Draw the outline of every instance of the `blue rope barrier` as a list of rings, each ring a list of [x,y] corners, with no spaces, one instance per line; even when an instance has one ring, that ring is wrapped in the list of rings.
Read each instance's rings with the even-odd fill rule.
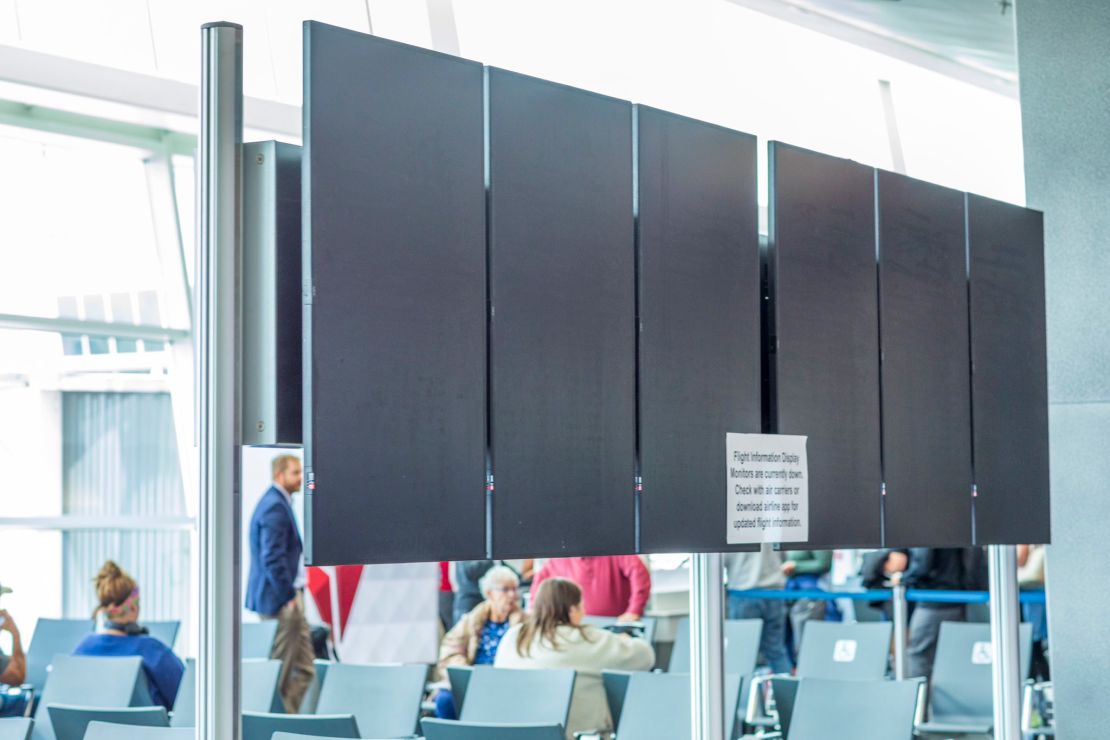
[[[854,600],[871,601],[891,601],[893,591],[885,589],[859,590],[785,589],[755,589],[741,590],[729,589],[728,594],[744,599],[783,600],[811,599],[816,600],[831,600],[843,598]],[[906,595],[907,601],[957,604],[962,603],[989,603],[989,593],[985,591],[958,591],[915,589],[907,589]],[[1045,590],[1034,590],[1020,591],[1019,602],[1023,604],[1046,604]]]
[[[746,599],[795,600],[799,599],[830,600],[841,598],[846,598],[854,600],[879,601],[890,601],[893,593],[889,590],[841,590],[801,589],[794,590],[776,589],[762,589],[736,590],[730,589],[727,593]]]

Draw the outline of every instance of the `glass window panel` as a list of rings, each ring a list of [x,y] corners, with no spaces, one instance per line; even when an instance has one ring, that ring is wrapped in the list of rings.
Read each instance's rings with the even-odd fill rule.
[[[140,150],[0,125],[0,161],[4,162],[0,189],[0,312],[44,316],[58,316],[59,297],[99,295],[157,289],[160,285],[160,271]]]

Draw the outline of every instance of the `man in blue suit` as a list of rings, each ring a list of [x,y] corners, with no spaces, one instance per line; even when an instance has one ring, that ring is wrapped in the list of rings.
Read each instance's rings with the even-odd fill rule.
[[[251,561],[246,591],[246,608],[257,613],[264,619],[275,619],[279,622],[271,657],[281,660],[280,690],[286,713],[297,713],[304,695],[314,678],[314,652],[304,610],[303,591],[305,579],[302,557],[303,547],[291,504],[291,495],[300,490],[302,479],[301,463],[295,455],[279,455],[272,462],[273,483],[256,506],[250,522],[249,540]]]

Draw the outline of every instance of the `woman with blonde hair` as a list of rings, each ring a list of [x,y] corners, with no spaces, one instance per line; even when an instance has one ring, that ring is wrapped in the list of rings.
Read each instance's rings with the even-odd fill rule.
[[[542,582],[535,596],[531,613],[522,624],[511,628],[501,641],[495,661],[495,667],[526,669],[574,669],[576,676],[565,736],[572,740],[575,733],[590,730],[610,730],[612,725],[601,679],[602,670],[647,671],[654,665],[654,651],[648,642],[622,634],[617,634],[583,623],[582,591],[575,582],[561,578],[551,578]]]
[[[84,639],[74,651],[74,655],[110,657],[138,656],[142,658],[142,663],[153,703],[172,709],[184,670],[183,662],[163,643],[147,634],[147,630],[139,625],[139,588],[134,579],[112,561],[107,560],[94,581],[99,605],[93,613],[98,624],[97,631]]]

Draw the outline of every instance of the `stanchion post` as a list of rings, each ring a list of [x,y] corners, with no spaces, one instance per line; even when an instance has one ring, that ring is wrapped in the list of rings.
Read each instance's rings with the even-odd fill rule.
[[[199,632],[197,704],[197,729],[200,740],[236,740],[240,737],[239,700],[240,558],[239,554],[240,500],[240,335],[239,276],[241,257],[242,44],[242,26],[229,23],[209,23],[201,28],[202,56],[198,169],[198,206],[196,283],[197,413],[199,465]]]
[[[993,653],[992,673],[993,683],[994,740],[1021,740],[1020,718],[1021,706],[1020,631],[1016,555],[1016,548],[1011,545],[990,545],[988,549],[989,564],[990,618]]]
[[[906,653],[908,641],[907,637],[908,629],[908,608],[906,592],[906,586],[899,581],[892,585],[892,613],[894,640],[893,650],[894,654],[894,671],[896,680],[904,680],[907,676]]]
[[[724,597],[722,559],[719,553],[697,553],[692,556],[690,572],[690,600],[691,606],[690,625],[692,725],[692,740],[725,740],[723,647]]]

